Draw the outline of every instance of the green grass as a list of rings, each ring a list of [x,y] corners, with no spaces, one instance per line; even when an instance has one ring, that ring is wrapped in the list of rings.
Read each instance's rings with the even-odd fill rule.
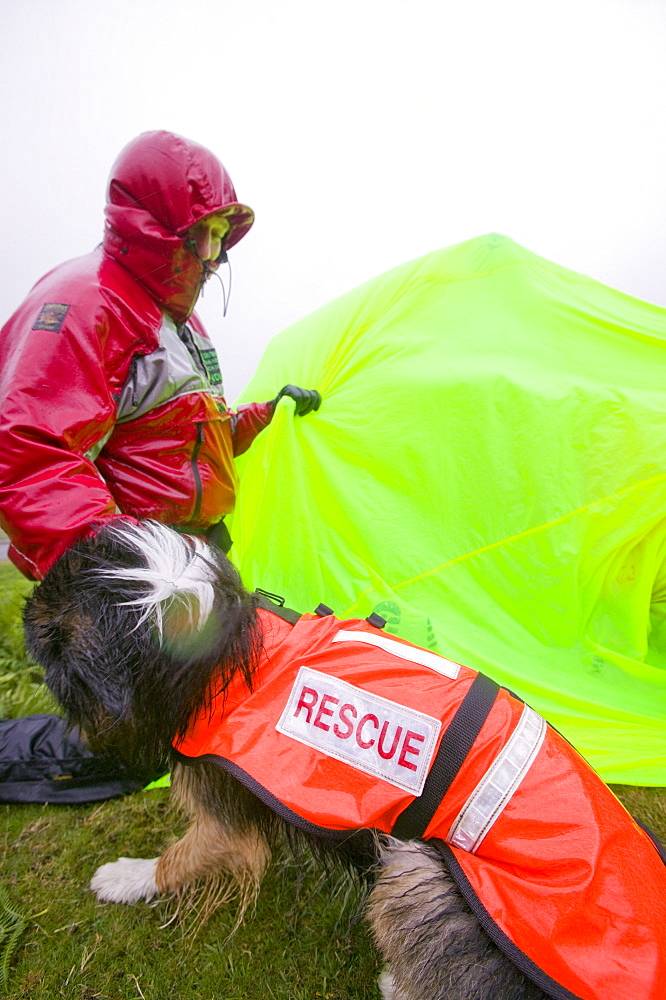
[[[376,978],[380,967],[363,923],[353,919],[353,909],[331,901],[329,888],[321,886],[314,875],[294,867],[270,869],[254,913],[229,941],[234,922],[234,907],[218,911],[192,943],[176,923],[164,927],[171,913],[170,904],[119,906],[98,903],[86,886],[97,866],[118,856],[153,857],[183,833],[182,821],[169,810],[167,790],[160,789],[94,805],[70,806],[0,805],[0,848],[3,874],[0,890],[0,993],[3,946],[3,887],[10,907],[27,919],[9,959],[7,998],[42,1000],[322,1000],[377,1000]],[[52,710],[38,670],[25,659],[20,621],[21,605],[31,586],[10,565],[0,564],[0,717]],[[666,789],[615,788],[629,809],[666,841]]]
[[[122,854],[150,857],[181,831],[168,808],[166,791],[158,790],[99,805],[72,807],[0,806],[4,881],[8,894],[30,921],[11,966],[9,997],[92,999],[97,998],[163,1000],[182,997],[188,1000],[264,1000],[271,997],[298,1000],[321,997],[336,1000],[376,998],[377,962],[363,925],[350,926],[349,915],[340,915],[311,876],[300,879],[297,870],[271,871],[263,887],[256,912],[228,942],[233,925],[234,908],[219,911],[191,943],[177,926],[163,927],[170,914],[169,903],[124,907],[98,903],[86,887],[96,865]]]
[[[42,671],[27,661],[25,657],[21,617],[24,600],[33,587],[10,563],[0,563],[0,718],[13,718],[35,713],[56,711],[53,702],[42,682]]]

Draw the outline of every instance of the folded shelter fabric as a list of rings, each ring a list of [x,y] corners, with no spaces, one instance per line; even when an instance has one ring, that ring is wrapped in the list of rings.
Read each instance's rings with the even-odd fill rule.
[[[666,782],[666,312],[539,257],[505,237],[490,234],[422,257],[375,278],[283,331],[270,343],[244,398],[261,398],[281,378],[317,387],[325,402],[308,422],[291,420],[290,401],[280,401],[274,421],[239,462],[241,489],[230,527],[236,560],[247,584],[284,595],[291,606],[312,610],[323,598],[339,617],[362,617],[375,610],[389,620],[386,630],[486,673],[527,700],[577,747],[606,781],[659,785]]]
[[[134,770],[112,758],[96,755],[86,746],[77,729],[71,728],[63,718],[53,714],[35,714],[14,719],[0,720],[0,802],[71,804],[102,800],[138,791],[158,774],[146,770]]]

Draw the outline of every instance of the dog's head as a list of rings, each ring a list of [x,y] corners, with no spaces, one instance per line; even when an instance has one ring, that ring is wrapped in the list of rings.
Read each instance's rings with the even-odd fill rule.
[[[254,599],[245,590],[235,569],[220,552],[199,539],[184,536],[154,521],[135,523],[118,519],[77,543],[57,561],[26,602],[24,620],[28,652],[45,670],[45,682],[72,722],[81,728],[93,749],[113,752],[133,763],[155,763],[164,758],[174,737],[183,733],[192,714],[206,705],[213,676],[224,686],[232,672],[240,669],[249,684],[259,642]]]

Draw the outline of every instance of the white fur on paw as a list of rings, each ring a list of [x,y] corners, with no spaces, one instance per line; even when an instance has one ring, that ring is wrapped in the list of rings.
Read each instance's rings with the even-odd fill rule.
[[[155,880],[155,870],[158,859],[134,859],[121,857],[117,861],[105,864],[98,868],[91,881],[90,887],[99,900],[120,903],[132,903],[142,900],[149,900],[158,893],[158,889]]]
[[[380,974],[378,978],[378,986],[383,1000],[399,1000],[399,996],[396,991],[393,978],[385,968]]]

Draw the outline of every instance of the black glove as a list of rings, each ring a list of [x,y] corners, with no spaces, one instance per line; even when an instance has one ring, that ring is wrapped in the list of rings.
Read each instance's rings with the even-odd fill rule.
[[[296,414],[302,416],[319,409],[322,400],[320,393],[316,390],[312,390],[304,389],[294,385],[285,385],[272,402],[274,408],[283,396],[288,396],[294,400],[296,404]]]

